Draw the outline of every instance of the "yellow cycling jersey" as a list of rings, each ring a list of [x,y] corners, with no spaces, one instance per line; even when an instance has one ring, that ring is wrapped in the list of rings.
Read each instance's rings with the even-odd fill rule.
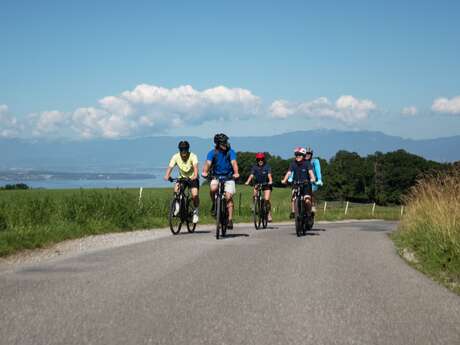
[[[176,153],[176,154],[172,156],[171,161],[170,159],[169,167],[172,168],[176,165],[177,165],[179,169],[179,173],[180,177],[187,178],[191,178],[193,175],[194,171],[193,166],[198,163],[198,161],[197,156],[193,153],[191,153],[186,161],[184,161],[180,155],[180,153]]]

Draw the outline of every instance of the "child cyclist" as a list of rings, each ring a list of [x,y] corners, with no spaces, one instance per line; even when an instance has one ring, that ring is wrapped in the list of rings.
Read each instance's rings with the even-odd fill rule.
[[[312,184],[312,212],[316,213],[316,208],[315,203],[316,205],[315,197],[314,193],[318,190],[320,186],[323,186],[321,169],[320,164],[320,162],[318,158],[313,158],[313,152],[312,148],[308,146],[306,149],[306,155],[305,159],[311,163],[313,168],[313,171],[315,176],[316,182]]]
[[[189,179],[186,186],[190,188],[194,208],[192,222],[197,223],[199,219],[198,213],[199,201],[199,193],[198,160],[196,155],[190,151],[190,144],[186,141],[180,141],[178,145],[179,152],[172,156],[164,177],[165,180],[169,180],[173,169],[177,165],[179,169],[179,178]],[[174,187],[174,191],[177,192],[179,186],[177,182]],[[177,207],[174,214],[178,214],[179,210]]]
[[[313,172],[313,168],[310,162],[305,159],[307,153],[305,148],[300,147],[296,147],[294,150],[295,159],[291,163],[289,168],[281,182],[287,185],[288,179],[297,182],[305,182],[302,188],[302,194],[304,197],[305,203],[308,211],[311,211],[312,203],[311,197],[312,193],[312,186],[311,184],[315,182],[315,177]],[[294,218],[295,206],[294,199],[292,199],[291,204],[291,213],[290,218]]]
[[[245,183],[248,186],[254,178],[254,188],[253,195],[255,199],[257,192],[257,184],[266,184],[258,187],[258,188],[262,188],[264,197],[265,201],[266,200],[269,213],[268,214],[268,222],[272,222],[270,199],[272,188],[272,184],[273,182],[272,177],[271,168],[266,162],[264,153],[258,152],[255,157],[256,159],[256,164],[252,168],[251,173]]]

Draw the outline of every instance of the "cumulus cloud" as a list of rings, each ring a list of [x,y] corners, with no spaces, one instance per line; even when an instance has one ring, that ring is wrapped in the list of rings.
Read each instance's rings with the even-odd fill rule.
[[[51,111],[44,111],[37,114],[33,113],[28,116],[31,121],[33,126],[32,131],[33,135],[38,136],[57,133],[61,130],[68,126],[69,122],[69,115],[63,112],[55,110]]]
[[[417,108],[414,106],[407,106],[409,107],[405,107],[401,110],[401,114],[407,116],[413,116],[417,114]]]
[[[460,115],[460,96],[456,96],[451,99],[445,98],[438,98],[433,102],[432,106],[432,110],[439,113],[444,113],[456,115]]]
[[[245,118],[258,114],[260,107],[260,99],[248,90],[237,88],[229,88],[222,86],[199,91],[188,85],[170,89],[148,84],[141,84],[130,91],[126,91],[117,96],[109,96],[99,100],[97,107],[78,108],[71,116],[72,128],[85,138],[98,137],[115,138],[133,135],[142,135],[188,125],[194,125],[201,124],[207,121],[222,120],[233,120]]]
[[[3,104],[0,104],[0,137],[8,138],[11,137],[15,137],[19,134],[20,126],[18,121],[16,118],[9,114],[9,110],[7,105]]]
[[[292,116],[299,116],[323,118],[328,118],[337,120],[346,123],[354,123],[368,118],[369,113],[377,108],[374,102],[366,99],[360,100],[350,95],[345,95],[338,98],[334,104],[325,97],[321,97],[312,101],[299,103],[294,103],[283,100],[278,100],[273,102],[270,107],[269,110],[273,118],[279,118],[283,119]]]

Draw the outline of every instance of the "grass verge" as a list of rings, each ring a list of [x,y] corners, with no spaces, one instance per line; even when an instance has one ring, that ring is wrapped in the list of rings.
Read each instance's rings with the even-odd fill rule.
[[[391,235],[401,255],[408,252],[413,256],[412,265],[458,294],[460,294],[460,172],[458,169],[445,174],[428,177],[418,182],[411,190],[407,198],[406,212],[402,219],[396,232]]]
[[[41,248],[64,240],[78,238],[90,235],[121,231],[155,228],[168,226],[167,214],[172,193],[171,189],[154,188],[156,189],[145,189],[139,201],[139,189],[45,190],[13,190],[0,192],[0,256],[6,256],[25,249]],[[322,202],[317,205],[317,220],[367,219],[371,218],[388,219],[399,219],[400,207],[376,207],[373,214],[371,205],[350,204],[346,215],[344,211],[346,203],[338,202],[329,202],[325,211]],[[235,198],[235,222],[252,222],[252,187],[238,186]],[[272,207],[274,221],[289,221],[290,203],[290,188],[275,188],[272,195]],[[203,186],[200,190],[200,224],[207,224],[215,222],[210,213],[209,186]]]

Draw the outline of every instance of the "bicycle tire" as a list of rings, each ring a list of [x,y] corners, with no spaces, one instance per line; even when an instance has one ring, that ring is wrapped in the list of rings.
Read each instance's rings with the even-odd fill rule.
[[[296,234],[298,237],[302,236],[303,218],[301,203],[300,201],[300,204],[297,198],[295,205],[295,224]],[[300,210],[299,208],[300,206]]]
[[[191,209],[190,205],[190,201],[189,198],[186,202],[187,207],[186,208],[186,221],[187,229],[189,233],[193,233],[195,231],[196,227],[196,223],[193,223],[193,212]]]
[[[221,213],[222,211],[221,220],[221,234],[223,238],[224,236],[225,238],[227,229],[228,221],[228,211],[226,203],[227,203],[225,198],[224,196],[221,200]]]
[[[220,200],[215,200],[216,204],[216,239],[218,239],[220,238],[221,222],[221,216],[222,218],[221,211],[221,204]]]
[[[261,217],[260,217],[263,229],[265,229],[267,228],[268,220],[268,214],[267,203],[265,199],[262,199],[261,202]]]
[[[253,202],[253,219],[255,228],[257,231],[260,227],[260,216],[259,218],[260,208],[259,199],[257,198],[255,198]]]
[[[180,232],[182,224],[181,213],[179,213],[176,217],[174,214],[176,202],[178,202],[177,198],[173,197],[170,204],[169,215],[169,223],[170,229],[173,235],[177,235]]]

